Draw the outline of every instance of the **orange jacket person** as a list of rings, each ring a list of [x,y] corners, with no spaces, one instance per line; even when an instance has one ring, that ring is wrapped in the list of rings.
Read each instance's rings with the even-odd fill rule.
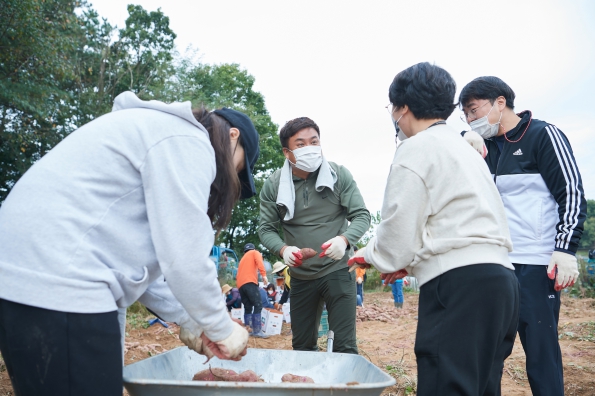
[[[266,338],[261,328],[261,319],[262,303],[258,285],[258,280],[257,271],[259,271],[266,287],[268,283],[261,253],[255,250],[254,244],[249,243],[244,246],[244,255],[239,264],[237,275],[237,284],[245,311],[244,318],[244,323],[252,328],[253,332],[249,334],[257,337]]]

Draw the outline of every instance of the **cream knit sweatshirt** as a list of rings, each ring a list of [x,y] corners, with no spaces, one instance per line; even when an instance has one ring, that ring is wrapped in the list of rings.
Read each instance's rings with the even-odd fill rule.
[[[377,235],[368,244],[364,253],[365,260],[383,273],[390,273],[404,269],[417,278],[420,286],[438,276],[452,269],[475,264],[499,264],[513,270],[508,254],[512,247],[504,208],[499,194],[483,159],[457,132],[447,125],[438,125],[421,132],[403,142],[397,149],[387,182],[381,214],[382,220],[377,229]]]

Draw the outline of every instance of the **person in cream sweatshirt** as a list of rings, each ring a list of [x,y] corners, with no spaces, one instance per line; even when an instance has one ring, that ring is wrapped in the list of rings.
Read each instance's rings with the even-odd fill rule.
[[[228,359],[239,359],[245,354],[248,333],[230,319],[222,299],[215,267],[209,257],[214,240],[214,229],[224,228],[238,197],[255,195],[252,173],[258,154],[258,134],[247,115],[226,108],[209,112],[205,109],[191,110],[190,102],[166,104],[158,101],[141,101],[130,91],[116,97],[112,112],[96,119],[74,131],[39,161],[17,182],[0,209],[0,349],[17,395],[41,394],[122,395],[122,356],[117,311],[139,300],[163,319],[181,324],[180,340],[198,353]]]
[[[420,284],[419,319],[415,347],[418,369],[418,395],[498,395],[503,361],[512,351],[518,317],[518,285],[508,255],[512,248],[505,212],[499,195],[482,158],[456,131],[444,123],[454,108],[455,82],[446,71],[428,63],[420,63],[400,72],[395,78],[389,89],[390,104],[388,108],[396,129],[402,140],[396,151],[387,182],[377,235],[350,260],[354,266],[373,264],[389,283],[408,274],[416,276]]]

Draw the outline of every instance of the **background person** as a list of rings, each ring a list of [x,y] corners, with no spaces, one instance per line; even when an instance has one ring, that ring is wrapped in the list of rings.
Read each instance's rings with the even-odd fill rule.
[[[558,340],[558,322],[560,307],[560,290],[573,285],[579,275],[576,254],[583,230],[587,209],[580,173],[567,138],[556,126],[532,117],[532,111],[514,112],[515,92],[503,81],[494,75],[476,78],[464,87],[459,98],[465,115],[473,130],[482,136],[488,148],[486,161],[505,208],[514,249],[509,255],[521,288],[521,306],[518,331],[526,356],[526,370],[533,395],[564,395],[564,388],[562,358]],[[465,134],[466,139],[475,140]]]
[[[396,151],[388,178],[377,235],[351,259],[350,263],[370,263],[383,273],[388,284],[412,272],[421,286],[419,302],[419,319],[415,343],[418,372],[418,395],[499,395],[504,359],[511,353],[515,339],[519,299],[518,283],[507,254],[512,248],[502,200],[482,159],[445,121],[454,109],[455,82],[444,69],[424,61],[398,73],[389,88],[389,111],[397,132],[404,139]]]
[[[399,308],[399,309],[403,308],[404,300],[403,287],[404,285],[408,285],[408,282],[406,278],[401,278],[403,279],[398,279],[394,281],[391,285],[392,295],[393,293],[394,304],[395,308]]]
[[[259,235],[263,245],[273,253],[283,258],[285,264],[291,267],[291,321],[293,337],[292,344],[294,350],[317,350],[318,326],[322,313],[323,303],[326,303],[330,328],[335,332],[334,351],[357,354],[355,327],[356,313],[356,290],[353,275],[348,272],[346,250],[355,244],[370,227],[370,215],[351,173],[344,167],[327,161],[322,154],[319,126],[308,117],[300,117],[286,123],[280,131],[280,140],[286,160],[283,168],[276,171],[266,180],[261,192]],[[322,253],[306,261],[301,261],[300,248],[322,249]],[[279,234],[279,226],[283,229],[284,241]]]
[[[291,278],[289,272],[289,267],[282,262],[278,261],[273,266],[272,272],[277,276],[283,277],[284,281],[283,292],[279,301],[274,308],[279,310],[289,299],[291,286]]]
[[[356,276],[356,284],[357,302],[357,306],[363,306],[363,292],[364,284],[366,277],[366,269],[362,267],[358,268],[357,268],[355,272]],[[355,253],[356,252],[360,249],[356,246],[355,245],[353,249]]]
[[[363,306],[363,278],[364,274],[357,274],[357,271],[362,269],[364,268],[357,268],[356,271],[356,301],[356,305],[359,306]]]
[[[260,289],[258,285],[258,273],[259,271],[265,285],[269,283],[268,282],[262,256],[251,242],[244,246],[244,255],[240,261],[238,268],[237,279],[237,284],[245,310],[244,317],[244,322],[247,326],[251,327],[253,331],[250,335],[262,338],[268,338],[262,331],[261,314],[263,307]]]
[[[275,304],[276,302],[277,295],[277,291],[275,290],[275,286],[271,283],[269,283],[266,287],[267,298],[268,300],[271,304]]]
[[[264,289],[259,287],[259,291],[261,299],[263,309],[266,308],[273,309],[275,308],[273,303],[270,302],[267,291]]]
[[[204,109],[191,110],[190,102],[166,104],[158,101],[141,101],[130,91],[116,97],[112,112],[96,119],[73,132],[29,169],[16,184],[0,208],[0,347],[15,393],[21,395],[122,395],[122,352],[117,310],[128,306],[138,300],[164,320],[181,325],[180,340],[199,353],[226,359],[239,359],[245,352],[248,336],[243,328],[232,321],[225,309],[215,267],[209,257],[214,240],[213,228],[218,231],[225,229],[238,198],[255,195],[252,171],[258,156],[258,135],[248,116],[226,108],[211,112]]]
[[[226,305],[229,312],[233,309],[241,308],[241,297],[238,288],[233,288],[226,284],[222,286],[222,291],[225,296],[226,301]]]

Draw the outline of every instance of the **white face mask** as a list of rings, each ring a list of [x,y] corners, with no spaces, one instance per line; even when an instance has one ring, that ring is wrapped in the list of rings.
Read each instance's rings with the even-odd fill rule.
[[[321,146],[316,146],[310,145],[294,150],[290,150],[294,155],[296,159],[296,164],[289,162],[299,169],[308,172],[313,172],[319,168],[322,162]]]
[[[402,117],[402,116],[397,120],[395,121],[393,120],[395,128],[397,135],[397,137],[401,142],[407,139],[409,139],[408,138],[400,128],[398,125],[398,123]]]
[[[273,293],[273,291],[269,290],[268,293],[270,295],[274,294]]]
[[[499,128],[500,120],[501,122],[502,113],[500,114],[500,118],[498,122],[494,124],[490,124],[488,120],[488,116],[493,108],[495,107],[496,101],[486,116],[473,121],[469,125],[471,126],[472,130],[476,132],[480,135],[485,139],[488,139],[497,135]]]

